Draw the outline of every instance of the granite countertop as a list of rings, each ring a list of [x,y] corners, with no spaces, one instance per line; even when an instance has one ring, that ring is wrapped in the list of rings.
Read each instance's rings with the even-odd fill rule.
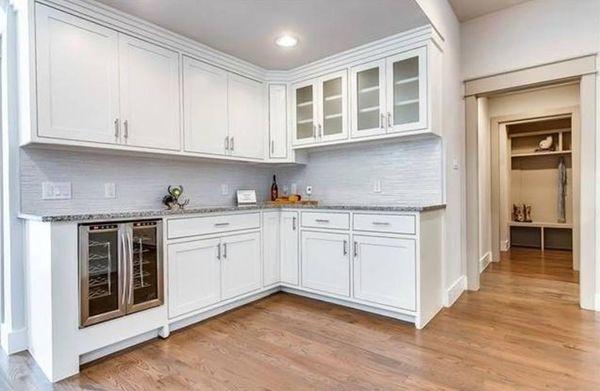
[[[129,219],[161,217],[169,216],[186,215],[204,214],[241,211],[271,209],[309,209],[332,210],[350,210],[373,211],[396,212],[420,212],[446,208],[444,204],[400,205],[352,205],[348,204],[342,205],[327,204],[319,205],[280,205],[259,204],[247,206],[226,206],[204,207],[190,207],[183,210],[179,210],[175,211],[163,209],[136,211],[109,212],[82,214],[59,214],[55,215],[33,214],[21,213],[19,218],[47,222],[78,222],[99,221],[123,219]]]

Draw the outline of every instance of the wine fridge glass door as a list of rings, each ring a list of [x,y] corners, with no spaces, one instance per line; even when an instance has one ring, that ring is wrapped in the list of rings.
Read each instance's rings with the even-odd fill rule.
[[[162,235],[160,222],[154,221],[143,221],[132,223],[128,228],[129,253],[130,255],[128,260],[129,266],[128,276],[129,280],[128,301],[128,313],[138,311],[163,304],[163,283],[162,260]]]
[[[81,296],[80,311],[80,326],[83,327],[124,315],[126,311],[124,292],[124,281],[123,253],[124,237],[121,233],[121,228],[118,224],[80,225],[80,292]]]

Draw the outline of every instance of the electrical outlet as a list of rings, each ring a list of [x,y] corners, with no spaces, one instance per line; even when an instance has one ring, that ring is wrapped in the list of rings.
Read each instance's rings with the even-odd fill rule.
[[[381,182],[380,180],[376,180],[374,184],[373,192],[374,191],[376,193],[381,193],[382,191],[381,186]]]
[[[312,193],[313,189],[312,186],[306,186],[306,193],[308,196],[312,195]]]
[[[296,183],[292,183],[290,186],[291,190],[291,194],[298,194],[297,184]]]
[[[224,197],[225,196],[229,194],[229,188],[228,184],[222,184],[221,187],[221,193]]]
[[[58,200],[71,199],[71,182],[42,182],[42,199],[47,200]]]
[[[116,198],[116,184],[114,183],[105,183],[104,186],[104,197],[107,198],[112,198],[112,199]]]

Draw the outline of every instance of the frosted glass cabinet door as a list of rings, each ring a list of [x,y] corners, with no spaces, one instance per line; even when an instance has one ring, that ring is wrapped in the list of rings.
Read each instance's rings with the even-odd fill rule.
[[[426,48],[424,47],[396,55],[388,58],[386,66],[387,78],[388,131],[402,131],[422,129],[427,126],[427,94],[426,63]]]
[[[319,106],[319,120],[317,124],[317,135],[318,141],[332,141],[347,138],[347,72],[344,70],[320,78],[318,94],[320,102]]]
[[[91,142],[110,143],[118,143],[119,106],[118,33],[112,30],[48,7],[36,3],[36,47],[38,136]]]
[[[315,110],[316,87],[313,82],[297,85],[292,89],[293,93],[294,139],[294,145],[314,143],[316,140],[316,108]]]
[[[385,75],[385,60],[379,60],[351,68],[351,74],[352,130],[351,134],[352,138],[372,136],[386,133]]]

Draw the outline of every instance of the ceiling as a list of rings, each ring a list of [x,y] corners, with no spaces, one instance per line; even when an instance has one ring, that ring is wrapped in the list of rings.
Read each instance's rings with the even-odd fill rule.
[[[219,50],[267,69],[288,70],[357,46],[429,23],[426,17],[414,0],[198,0],[99,0],[100,2],[148,21]],[[284,49],[275,45],[274,40],[284,32],[292,33],[300,39],[297,47]]]
[[[449,0],[454,11],[459,20],[462,22],[515,5],[528,1],[530,0]]]

